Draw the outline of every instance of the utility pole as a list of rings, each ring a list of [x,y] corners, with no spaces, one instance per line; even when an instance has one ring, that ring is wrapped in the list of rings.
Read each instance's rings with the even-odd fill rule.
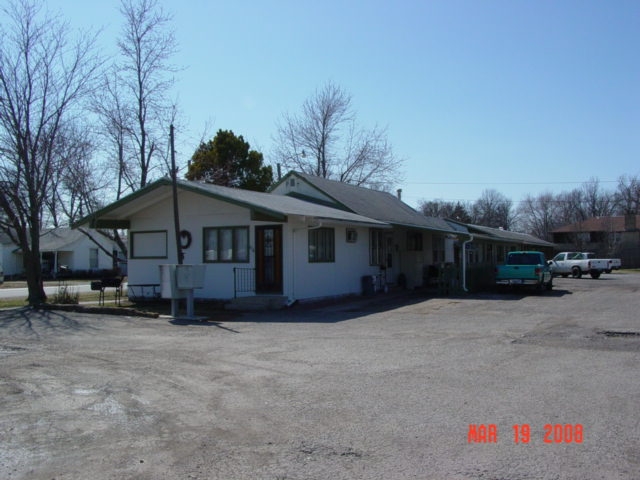
[[[170,138],[171,160],[171,172],[173,196],[173,211],[174,215],[175,237],[177,253],[177,261],[179,265],[182,265],[184,256],[181,245],[179,216],[177,186],[177,170],[175,160],[174,131],[174,127],[172,123],[170,126]]]

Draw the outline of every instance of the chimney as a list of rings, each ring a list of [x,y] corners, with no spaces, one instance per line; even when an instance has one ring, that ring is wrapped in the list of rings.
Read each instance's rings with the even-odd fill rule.
[[[402,189],[398,189],[397,192],[397,198],[400,200],[402,200]]]

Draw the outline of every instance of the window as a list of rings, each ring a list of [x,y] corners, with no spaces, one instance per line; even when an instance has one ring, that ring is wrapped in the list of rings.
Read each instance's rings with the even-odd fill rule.
[[[98,255],[98,249],[96,248],[90,248],[89,251],[89,269],[94,270],[98,269],[99,268]]]
[[[308,230],[308,248],[309,262],[313,263],[326,262],[335,262],[335,233],[333,228],[318,228],[320,229]]]
[[[372,229],[370,231],[370,265],[384,265],[385,260],[384,235],[384,230]]]
[[[433,263],[444,262],[446,261],[445,254],[445,240],[443,236],[435,235],[432,243],[433,247],[432,249]]]
[[[146,232],[132,232],[130,236],[131,248],[131,258],[142,259],[167,258],[167,231],[148,231]]]
[[[418,231],[407,231],[407,251],[423,251],[423,237],[422,232]]]
[[[222,227],[220,228],[206,228],[203,230],[204,238],[204,263],[231,262],[240,262],[244,263],[249,262],[249,227]]]

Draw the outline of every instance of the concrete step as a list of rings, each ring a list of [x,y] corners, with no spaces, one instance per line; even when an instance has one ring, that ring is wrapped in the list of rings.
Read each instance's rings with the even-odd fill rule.
[[[279,295],[260,295],[256,296],[239,297],[232,300],[224,306],[226,310],[249,310],[253,311],[260,310],[275,310],[283,308],[287,305],[288,299],[287,297]]]

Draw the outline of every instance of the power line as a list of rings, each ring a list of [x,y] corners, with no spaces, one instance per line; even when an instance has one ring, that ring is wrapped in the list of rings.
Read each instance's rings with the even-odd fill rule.
[[[558,181],[554,182],[546,181],[541,181],[539,182],[403,182],[403,184],[410,185],[560,185],[575,184],[594,183],[589,181]],[[617,180],[598,180],[598,183],[617,183]]]

